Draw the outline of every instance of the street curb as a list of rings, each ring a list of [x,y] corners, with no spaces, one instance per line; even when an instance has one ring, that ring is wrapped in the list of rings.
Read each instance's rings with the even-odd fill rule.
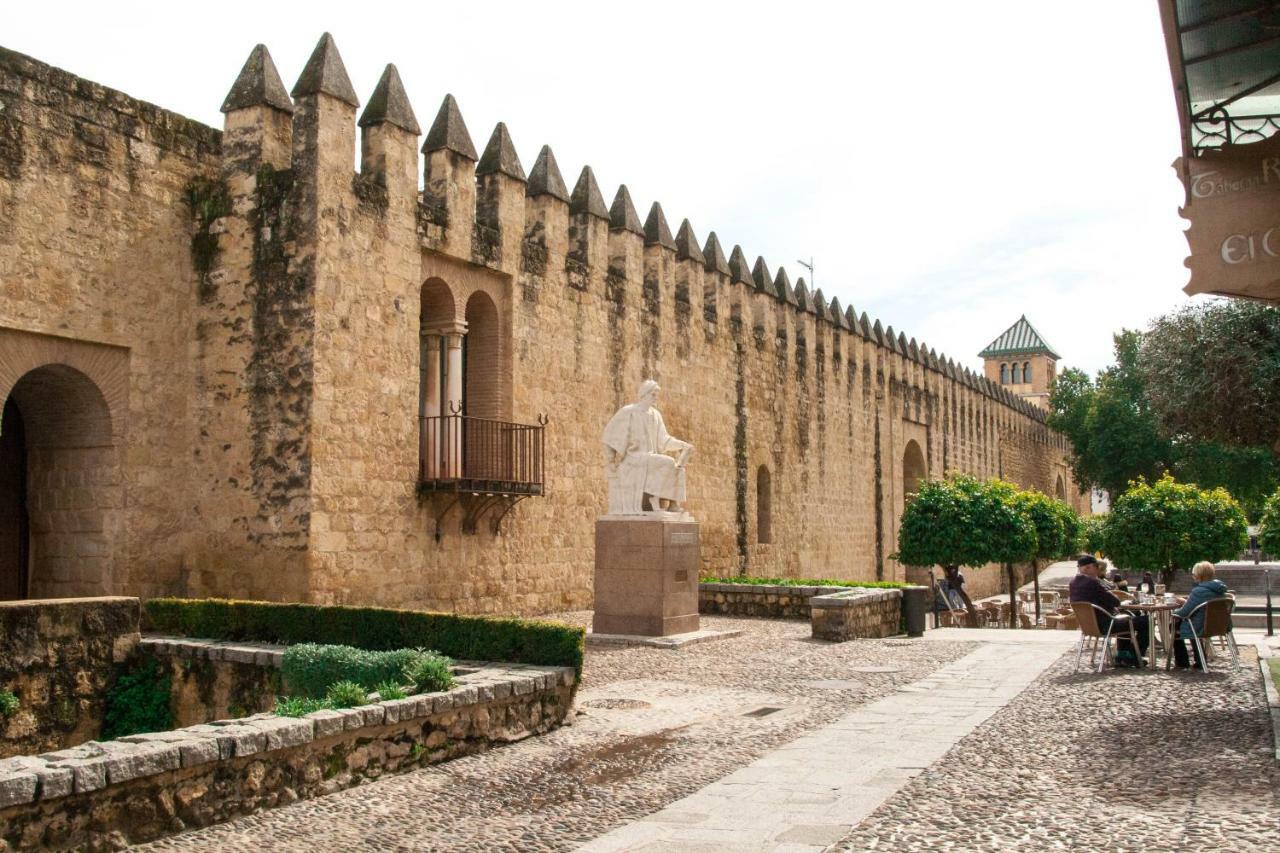
[[[1265,693],[1273,729],[1273,741],[1275,748],[1275,759],[1280,762],[1280,694],[1268,663],[1271,650],[1263,641],[1257,644],[1259,656],[1258,662],[1264,685]]]

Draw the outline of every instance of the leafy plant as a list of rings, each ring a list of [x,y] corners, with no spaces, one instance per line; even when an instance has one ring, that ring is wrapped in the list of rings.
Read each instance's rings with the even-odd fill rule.
[[[349,646],[302,643],[288,648],[285,652],[281,670],[286,692],[291,695],[314,697],[324,696],[330,685],[340,681],[353,681],[369,692],[374,690],[379,684],[394,680],[419,658],[433,653],[415,649],[401,649],[386,651],[373,651]]]
[[[169,676],[161,670],[154,658],[142,657],[134,660],[106,693],[104,718],[101,739],[110,740],[134,734],[169,730],[174,724],[170,704],[171,685]]]
[[[1128,569],[1160,571],[1165,585],[1171,585],[1176,571],[1187,570],[1199,560],[1218,561],[1236,556],[1247,546],[1247,522],[1242,508],[1224,488],[1205,490],[1191,484],[1178,483],[1168,474],[1153,484],[1138,480],[1116,501],[1107,517],[1104,532],[1105,551],[1116,563]]]
[[[10,690],[4,690],[0,692],[0,718],[10,718],[19,708],[21,703],[15,693]]]
[[[273,710],[276,715],[288,717],[301,717],[318,710],[332,709],[334,706],[326,699],[317,699],[301,697],[283,697],[279,697]]]
[[[361,685],[351,681],[338,681],[328,687],[325,699],[331,708],[344,708],[360,706],[366,704],[368,700],[366,690]]]
[[[1086,551],[1090,553],[1105,553],[1105,542],[1104,537],[1107,520],[1107,514],[1100,514],[1082,518],[1078,536],[1078,550]]]
[[[431,692],[448,690],[453,686],[454,681],[451,669],[452,661],[445,657],[428,653],[420,656],[404,670],[403,676],[416,686],[418,692]]]
[[[457,659],[504,661],[554,666],[573,666],[580,677],[583,657],[585,629],[552,621],[486,616],[473,616],[382,608],[208,599],[155,598],[143,604],[147,629],[161,633],[229,640],[249,640],[293,645],[301,643],[343,644],[371,650],[428,648]]]
[[[380,700],[394,700],[406,698],[408,694],[402,685],[394,681],[388,680],[376,685],[375,690],[379,695]]]

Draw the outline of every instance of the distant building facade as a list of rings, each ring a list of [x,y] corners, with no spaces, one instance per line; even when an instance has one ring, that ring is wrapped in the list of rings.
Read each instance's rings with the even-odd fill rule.
[[[570,191],[546,146],[527,175],[502,123],[478,153],[455,101],[447,96],[420,149],[420,126],[392,65],[361,112],[332,38],[324,37],[289,93],[264,47],[256,47],[224,103],[224,129],[210,128],[10,51],[0,50],[0,394],[0,597],[174,594],[392,605],[472,612],[538,613],[591,606],[594,521],[607,505],[600,430],[645,377],[659,380],[667,426],[698,447],[689,474],[689,508],[701,522],[704,573],[898,579],[906,573],[892,558],[904,501],[921,480],[954,470],[1008,478],[1088,507],[1070,477],[1067,440],[1046,426],[1043,411],[1016,392],[849,308],[711,235],[699,242],[687,220],[673,234],[658,204],[641,220],[624,186],[607,206],[589,168]],[[973,572],[974,593],[999,582],[995,570]],[[1033,388],[1051,373],[1030,357]]]

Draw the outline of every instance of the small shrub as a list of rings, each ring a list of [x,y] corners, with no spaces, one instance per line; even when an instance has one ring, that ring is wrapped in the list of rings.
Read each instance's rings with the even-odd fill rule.
[[[288,648],[285,652],[282,665],[282,674],[287,694],[316,698],[325,695],[330,685],[340,681],[353,681],[369,692],[376,689],[379,684],[395,680],[425,652],[414,649],[400,649],[388,651],[372,651],[349,646],[302,643]]]
[[[375,686],[375,690],[379,695],[380,700],[394,700],[406,698],[408,693],[398,682],[387,680]]]
[[[315,699],[299,697],[279,697],[273,710],[276,715],[288,717],[301,717],[318,710],[332,709],[333,705],[325,699]]]
[[[173,722],[170,706],[170,677],[162,671],[153,658],[145,657],[137,660],[122,673],[106,694],[104,718],[101,739],[110,740],[128,735],[169,730]]]
[[[451,669],[453,662],[448,658],[430,653],[422,653],[402,674],[417,687],[417,692],[431,692],[448,690],[453,686],[454,681]]]
[[[9,718],[20,708],[20,701],[16,695],[10,690],[0,691],[0,718]]]
[[[339,681],[329,686],[324,700],[333,708],[345,708],[361,706],[367,703],[367,694],[365,688],[353,681]]]

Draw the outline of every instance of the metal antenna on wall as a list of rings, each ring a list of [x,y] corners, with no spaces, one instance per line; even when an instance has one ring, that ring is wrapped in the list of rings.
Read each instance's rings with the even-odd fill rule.
[[[806,268],[810,274],[810,280],[809,284],[811,292],[816,287],[815,282],[814,265],[812,255],[808,263],[802,260],[797,260],[797,263]]]

